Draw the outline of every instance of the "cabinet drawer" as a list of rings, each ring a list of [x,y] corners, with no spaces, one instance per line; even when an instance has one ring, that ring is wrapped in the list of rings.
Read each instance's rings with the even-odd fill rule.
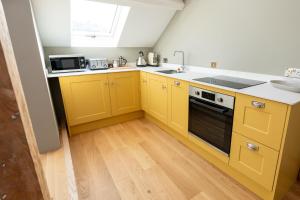
[[[239,94],[236,95],[236,100],[233,130],[236,132],[259,142],[276,150],[279,150],[284,129],[285,122],[287,110],[287,105],[267,100]]]
[[[233,136],[231,146],[230,160],[229,165],[249,178],[253,180],[265,188],[270,191],[272,191],[278,157],[278,152],[272,149],[254,141],[233,132]]]

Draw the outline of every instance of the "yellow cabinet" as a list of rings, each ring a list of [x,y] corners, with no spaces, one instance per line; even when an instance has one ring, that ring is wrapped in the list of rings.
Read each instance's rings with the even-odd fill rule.
[[[148,113],[150,114],[157,119],[166,124],[167,124],[168,120],[168,91],[167,78],[161,76],[149,74],[148,77]]]
[[[110,91],[111,101],[112,115],[114,116],[139,110],[140,108],[139,87],[139,72],[121,72],[119,73],[113,73],[109,74]]]
[[[284,128],[287,111],[287,105],[254,97],[238,94],[236,96],[236,100],[233,130],[236,132],[259,142],[276,150],[280,149],[281,140],[283,135]]]
[[[229,162],[230,166],[254,181],[265,188],[270,191],[272,190],[274,181],[277,164],[278,156],[278,152],[272,149],[254,141],[235,133],[233,135],[231,146],[230,160]]]
[[[141,108],[145,111],[149,110],[148,109],[148,74],[144,72],[141,72],[140,80],[141,94]]]
[[[72,76],[70,77],[61,77],[59,78],[62,95],[63,97],[64,105],[69,126],[76,125],[109,117],[111,116],[111,111],[108,81],[106,74],[100,74],[98,75]]]
[[[188,132],[188,84],[187,82],[175,79],[169,79],[168,82],[168,91],[169,89],[168,96],[168,125],[173,129],[184,136],[187,136]]]

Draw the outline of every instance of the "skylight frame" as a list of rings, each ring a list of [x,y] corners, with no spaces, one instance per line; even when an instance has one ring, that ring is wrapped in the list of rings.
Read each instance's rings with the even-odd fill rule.
[[[122,6],[115,4],[110,4],[116,6],[116,10],[114,14],[113,20],[109,32],[105,34],[100,34],[96,32],[90,31],[74,31],[73,28],[73,16],[74,14],[72,10],[71,11],[71,46],[74,47],[117,47],[122,32],[126,23],[128,15],[130,11],[130,7],[126,6]],[[84,1],[91,2],[88,0],[71,0],[71,4],[76,2],[81,1],[81,4]],[[92,3],[106,4],[108,3],[97,2],[94,2]],[[71,9],[74,8],[71,5]]]

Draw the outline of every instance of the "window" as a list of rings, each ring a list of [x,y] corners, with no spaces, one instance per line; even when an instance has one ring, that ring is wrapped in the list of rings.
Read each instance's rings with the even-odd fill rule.
[[[71,46],[84,47],[116,47],[118,43],[130,10],[130,7],[124,6],[120,6],[115,4],[111,4],[88,0],[71,0]]]

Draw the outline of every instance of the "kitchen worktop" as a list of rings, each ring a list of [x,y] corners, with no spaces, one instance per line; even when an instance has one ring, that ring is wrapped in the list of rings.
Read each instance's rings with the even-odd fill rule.
[[[178,65],[169,64],[165,64],[160,67],[146,67],[140,68],[134,67],[134,64],[130,64],[129,67],[123,68],[112,69],[104,70],[86,70],[81,72],[59,73],[47,74],[48,78],[71,76],[85,75],[94,74],[109,73],[129,71],[142,71],[178,79],[183,80],[194,83],[199,84],[205,85],[230,91],[266,99],[271,100],[290,105],[294,105],[300,102],[300,93],[296,93],[275,88],[268,82],[271,80],[281,80],[286,78],[282,76],[275,76],[271,75],[259,74],[247,72],[241,72],[229,70],[215,69],[200,67],[188,66],[185,73],[170,74],[166,74],[155,72],[159,70],[172,69],[177,69]],[[234,77],[250,79],[262,81],[267,83],[242,89],[236,89],[220,86],[202,82],[196,81],[192,79],[199,78],[216,76],[219,75],[225,75]]]

